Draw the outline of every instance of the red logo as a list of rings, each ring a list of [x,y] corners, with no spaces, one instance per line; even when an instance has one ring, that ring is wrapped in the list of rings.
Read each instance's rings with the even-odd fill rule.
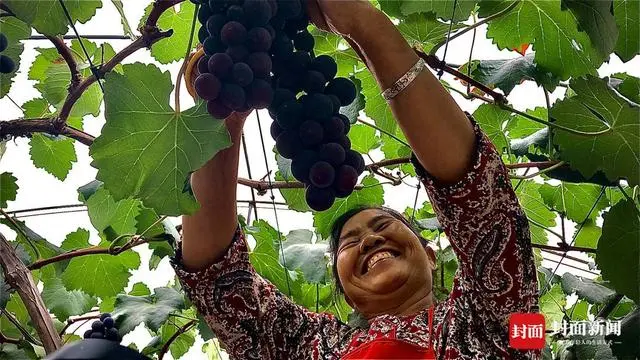
[[[527,350],[532,349],[541,349],[545,347],[545,319],[543,315],[539,313],[514,313],[510,315],[509,327],[510,347],[517,349]]]

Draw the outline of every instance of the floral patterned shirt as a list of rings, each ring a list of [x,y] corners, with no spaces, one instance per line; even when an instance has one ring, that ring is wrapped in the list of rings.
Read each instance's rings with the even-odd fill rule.
[[[493,145],[475,123],[476,147],[470,169],[462,180],[452,185],[442,185],[429,175],[413,156],[412,161],[425,187],[433,207],[458,259],[459,265],[449,297],[434,306],[432,346],[438,359],[536,359],[540,357],[540,350],[520,351],[509,347],[508,319],[512,312],[538,312],[537,274],[533,256],[527,219],[511,186],[507,170]],[[330,314],[313,312],[295,304],[257,273],[250,263],[244,233],[238,228],[230,247],[221,259],[202,270],[189,272],[181,264],[179,251],[172,263],[187,294],[233,359],[339,359],[352,349],[369,341],[383,337],[401,340],[424,348],[429,348],[428,310],[409,316],[382,315],[370,320],[369,329],[352,328]]]

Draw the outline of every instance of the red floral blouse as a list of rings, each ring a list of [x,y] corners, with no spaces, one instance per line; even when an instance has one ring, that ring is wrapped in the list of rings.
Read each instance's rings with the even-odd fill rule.
[[[475,123],[476,148],[472,165],[465,177],[456,184],[443,186],[430,176],[413,157],[412,161],[424,185],[439,220],[458,258],[459,266],[450,296],[434,307],[432,345],[438,359],[535,359],[540,357],[540,351],[521,351],[509,348],[508,317],[513,312],[537,312],[538,297],[537,276],[530,240],[528,222],[511,186],[507,171],[494,147]],[[187,294],[229,353],[235,359],[339,359],[355,348],[370,341],[385,338],[400,340],[427,349],[429,344],[428,310],[405,317],[384,315],[371,319],[368,329],[352,328],[330,314],[312,312],[293,303],[270,283],[258,275],[250,263],[243,232],[238,229],[228,250],[221,259],[203,270],[190,273],[181,266],[179,251],[172,263]]]

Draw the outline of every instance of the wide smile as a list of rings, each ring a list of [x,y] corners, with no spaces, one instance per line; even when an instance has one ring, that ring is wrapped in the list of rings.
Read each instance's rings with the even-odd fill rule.
[[[398,257],[400,253],[392,249],[380,249],[368,255],[362,263],[361,274],[364,275],[367,273],[378,264],[383,261],[388,259],[392,259]]]

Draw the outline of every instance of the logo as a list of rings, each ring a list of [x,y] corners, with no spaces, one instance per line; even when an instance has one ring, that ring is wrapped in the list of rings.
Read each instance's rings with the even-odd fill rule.
[[[509,346],[516,349],[526,350],[537,349],[541,349],[545,347],[545,319],[543,315],[539,313],[514,313],[510,315],[509,324],[509,335],[510,341]]]

